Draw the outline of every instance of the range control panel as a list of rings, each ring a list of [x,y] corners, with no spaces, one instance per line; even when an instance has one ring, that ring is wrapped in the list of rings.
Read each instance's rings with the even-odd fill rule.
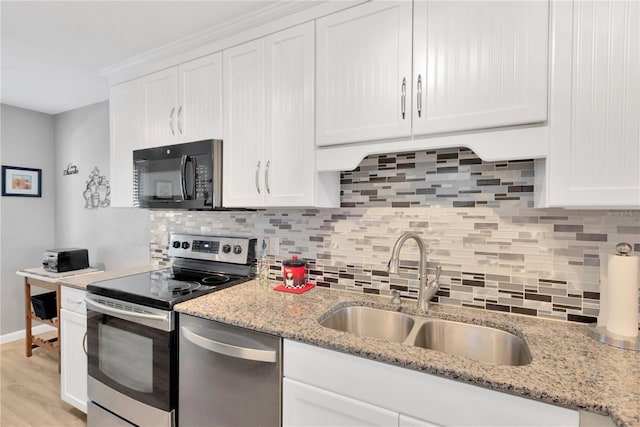
[[[180,234],[170,234],[169,255],[175,257],[243,264],[249,263],[251,257],[255,257],[255,249],[256,239],[241,237],[217,236],[211,236]]]

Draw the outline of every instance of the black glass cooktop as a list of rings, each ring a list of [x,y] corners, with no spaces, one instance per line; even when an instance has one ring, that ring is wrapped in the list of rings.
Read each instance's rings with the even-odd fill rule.
[[[174,271],[170,269],[163,269],[94,283],[87,286],[87,291],[91,294],[100,295],[124,301],[161,309],[172,309],[175,304],[247,281],[251,277],[219,273],[188,271]]]

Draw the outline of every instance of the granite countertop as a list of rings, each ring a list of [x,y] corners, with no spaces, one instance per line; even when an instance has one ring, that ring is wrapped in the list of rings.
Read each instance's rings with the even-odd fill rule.
[[[389,297],[354,293],[317,287],[301,295],[275,291],[259,286],[255,280],[175,305],[175,311],[259,331],[415,370],[446,377],[495,390],[575,409],[580,409],[610,416],[618,426],[640,426],[640,353],[603,344],[586,335],[586,325],[434,304],[429,309],[428,316],[490,326],[516,333],[527,341],[533,360],[531,364],[517,367],[492,365],[457,356],[345,333],[320,326],[317,321],[337,306],[364,305],[415,314],[415,302],[404,302],[400,305],[391,305]]]
[[[161,268],[161,267],[149,264],[147,265],[115,269],[85,274],[77,276],[62,278],[58,281],[61,285],[83,290],[85,290],[89,284],[105,280],[109,280],[117,278],[157,270]]]

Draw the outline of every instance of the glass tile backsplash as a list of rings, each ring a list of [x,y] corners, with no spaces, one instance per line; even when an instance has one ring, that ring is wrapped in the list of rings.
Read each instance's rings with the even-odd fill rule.
[[[337,209],[270,209],[248,212],[151,211],[151,259],[164,265],[168,264],[168,232],[211,234],[242,234],[280,238],[280,255],[269,257],[271,278],[281,280],[281,262],[294,254],[307,260],[309,280],[317,285],[350,291],[388,295],[395,288],[406,298],[417,297],[417,247],[409,241],[401,254],[401,269],[398,275],[387,274],[386,267],[394,241],[403,231],[413,231],[422,235],[429,248],[429,275],[433,274],[438,263],[442,266],[441,287],[436,299],[440,303],[580,322],[593,322],[599,312],[599,282],[606,279],[606,260],[618,242],[627,241],[640,252],[640,211],[533,209],[534,161],[484,162],[466,148],[368,156],[355,170],[341,173],[341,207]]]

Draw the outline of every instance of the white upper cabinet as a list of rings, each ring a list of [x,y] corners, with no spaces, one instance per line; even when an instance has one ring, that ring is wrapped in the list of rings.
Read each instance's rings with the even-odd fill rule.
[[[145,146],[150,147],[209,139],[222,139],[222,57],[220,52],[202,58],[148,75],[143,78],[144,96],[144,121],[146,125]]]
[[[337,206],[339,202],[339,181],[337,173],[317,175],[315,168],[313,81],[314,83],[314,40],[313,23],[306,23],[224,51],[224,82],[225,133],[223,165],[223,198],[225,207],[308,206]]]
[[[223,206],[228,207],[237,207],[258,206],[263,204],[264,187],[261,182],[264,163],[264,146],[265,142],[264,129],[264,40],[260,39],[224,51],[224,131],[225,139],[223,145]]]
[[[316,20],[317,38],[317,116],[316,144],[325,145],[407,136],[411,136],[411,54],[412,2],[371,2]]]
[[[542,1],[419,1],[414,1],[414,18],[413,133],[417,135],[505,126],[546,121],[547,115],[548,2]]]
[[[138,79],[110,87],[110,184],[111,188],[110,199],[112,207],[133,207],[133,159],[132,154],[133,150],[141,148],[144,139],[143,128],[143,98],[142,81]]]
[[[177,86],[177,67],[169,68],[149,75],[142,79],[144,94],[144,121],[146,130],[144,142],[144,147],[150,147],[167,145],[175,143],[177,138],[176,133]]]
[[[179,135],[179,142],[189,142],[210,139],[223,139],[222,108],[223,97],[222,92],[222,53],[218,53],[194,60],[178,66],[178,109],[176,113],[177,131]]]
[[[265,65],[266,85],[265,89],[266,121],[264,189],[265,204],[272,206],[314,206],[315,169],[314,164],[315,153],[314,138],[314,30],[312,22],[291,29],[279,32],[265,38]]]
[[[554,5],[557,32],[555,40],[550,124],[551,128],[550,152],[547,161],[548,204],[552,206],[579,207],[614,207],[640,209],[640,25],[640,4],[637,0],[597,1],[585,1],[561,2]]]
[[[379,140],[519,125],[547,121],[548,1],[419,1],[412,2],[371,2],[317,20],[318,49],[317,62],[317,122],[316,141],[319,146],[365,141]]]

